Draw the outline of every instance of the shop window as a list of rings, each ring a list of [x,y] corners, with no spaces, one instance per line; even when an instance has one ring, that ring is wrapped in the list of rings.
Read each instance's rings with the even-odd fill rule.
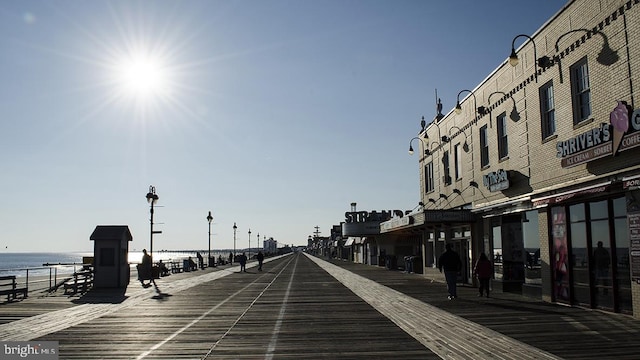
[[[542,285],[541,270],[540,245],[538,214],[537,210],[534,210],[523,213],[523,239],[526,257],[525,268],[525,283],[529,284]]]
[[[430,162],[425,165],[424,171],[425,181],[425,193],[429,193],[433,191],[434,189],[434,179],[433,166],[433,162]]]
[[[623,196],[613,200],[614,231],[615,255],[614,259],[616,280],[618,296],[618,308],[620,312],[632,313],[632,303],[630,257],[629,246],[630,248],[629,229],[627,219],[627,208],[626,197]]]
[[[587,244],[587,225],[585,213],[585,204],[581,203],[569,207],[570,222],[569,224],[571,249],[570,256],[570,261],[571,277],[573,281],[573,300],[579,304],[588,305],[591,303],[590,298],[590,283],[589,250]]]
[[[507,125],[507,121],[506,112],[498,116],[496,120],[497,120],[497,129],[498,151],[499,159],[507,158],[508,154],[508,150]]]
[[[589,224],[591,232],[591,256],[590,261],[593,278],[594,291],[593,306],[610,309],[614,308],[612,273],[611,248],[609,225],[608,200],[589,203],[590,213],[590,219]]]
[[[543,140],[555,134],[556,129],[555,120],[555,110],[553,90],[553,83],[551,80],[540,88],[540,96],[541,118],[542,138]]]
[[[586,56],[570,67],[572,97],[574,120],[574,125],[586,120],[590,118],[591,114],[591,97],[590,90],[589,73],[587,60]]]
[[[485,167],[489,165],[489,157],[488,136],[488,132],[487,125],[485,125],[480,128],[480,149],[481,163],[481,167]]]
[[[499,224],[492,226],[493,242],[493,247],[492,254],[493,252],[494,274],[494,278],[499,280],[503,278],[503,258],[502,241],[501,228]]]

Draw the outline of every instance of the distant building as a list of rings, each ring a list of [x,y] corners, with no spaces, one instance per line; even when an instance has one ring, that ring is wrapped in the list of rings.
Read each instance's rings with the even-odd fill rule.
[[[277,244],[277,240],[276,242],[272,237],[263,241],[263,251],[267,254],[274,254],[278,252]]]

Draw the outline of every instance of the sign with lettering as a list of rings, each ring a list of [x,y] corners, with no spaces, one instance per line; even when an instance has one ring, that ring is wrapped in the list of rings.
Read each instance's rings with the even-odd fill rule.
[[[374,210],[370,212],[365,211],[351,212],[345,212],[345,223],[354,223],[374,221],[385,221],[389,220],[392,216],[400,217],[404,217],[404,212],[400,210],[384,211],[378,212]]]
[[[404,216],[406,217],[395,217],[390,220],[381,223],[380,225],[380,229],[381,233],[387,232],[397,228],[405,227],[410,225],[411,224],[413,219],[409,216]]]
[[[475,222],[475,217],[473,213],[469,210],[425,210],[424,213],[425,219],[424,223],[440,223],[463,222]]]
[[[491,192],[495,192],[505,190],[509,188],[510,184],[508,177],[508,172],[502,169],[495,171],[483,176],[483,185],[488,188]]]
[[[610,112],[610,124],[602,123],[596,128],[591,129],[570,139],[562,141],[556,143],[557,157],[562,159],[560,164],[564,168],[568,168],[582,164],[608,156],[640,146],[640,109],[633,110],[623,101],[617,101],[617,106]]]

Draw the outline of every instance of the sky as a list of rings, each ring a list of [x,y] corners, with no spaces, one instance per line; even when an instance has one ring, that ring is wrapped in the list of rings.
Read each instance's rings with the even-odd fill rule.
[[[145,197],[152,184],[159,198],[154,212],[154,250],[209,249],[208,211],[212,211],[211,250],[234,248],[233,224],[237,224],[236,248],[255,247],[258,234],[283,244],[305,245],[309,235],[329,236],[331,226],[342,222],[353,201],[359,210],[412,210],[420,200],[418,156],[408,156],[409,140],[418,134],[422,115],[429,121],[435,116],[435,92],[442,101],[445,113],[453,109],[459,90],[472,89],[508,58],[512,39],[519,34],[531,35],[566,4],[565,0],[526,1],[334,0],[261,0],[53,1],[0,1],[0,252],[51,252],[92,251],[94,242],[88,240],[96,225],[127,225],[133,235],[130,250],[149,248],[150,209]]]

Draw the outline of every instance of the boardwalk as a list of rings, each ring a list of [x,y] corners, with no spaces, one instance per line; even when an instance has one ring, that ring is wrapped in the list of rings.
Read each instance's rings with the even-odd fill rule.
[[[22,302],[0,305],[0,341],[59,341],[61,359],[284,359],[316,358],[367,359],[387,358],[416,359],[476,359],[637,358],[640,346],[635,344],[640,330],[640,323],[628,317],[523,300],[515,301],[506,296],[494,299],[477,299],[474,289],[460,289],[461,300],[447,301],[443,284],[430,282],[418,276],[385,270],[381,268],[338,261],[333,263],[302,254],[295,254],[267,261],[263,273],[251,267],[244,274],[235,266],[175,275],[157,280],[157,288],[143,289],[133,282],[124,294],[101,290],[79,297],[56,296],[32,297]]]

